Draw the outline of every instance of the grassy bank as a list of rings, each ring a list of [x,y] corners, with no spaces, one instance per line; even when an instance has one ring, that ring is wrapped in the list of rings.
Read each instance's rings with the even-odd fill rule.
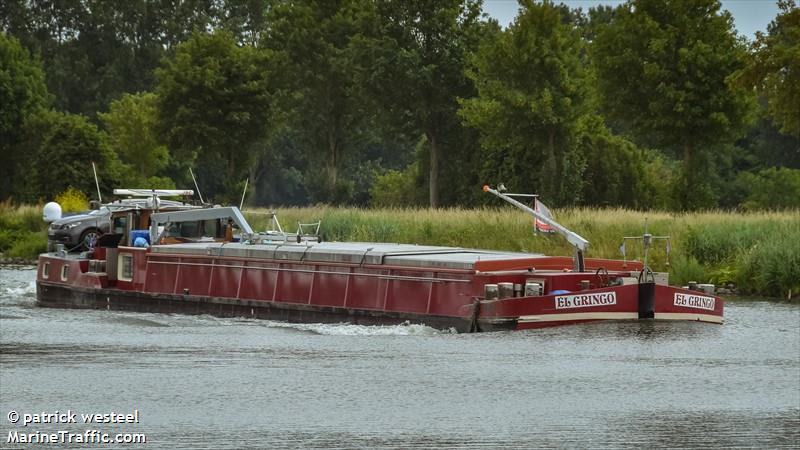
[[[640,212],[621,209],[574,208],[555,211],[556,219],[590,241],[588,257],[621,258],[619,248],[623,236],[641,236],[646,218],[651,234],[671,236],[671,251],[668,259],[664,244],[658,242],[650,254],[650,261],[656,270],[669,271],[672,284],[681,285],[691,280],[718,284],[735,284],[740,292],[778,297],[797,296],[800,289],[800,211],[747,213],[717,211],[688,214],[657,212]],[[468,247],[544,253],[554,255],[572,255],[572,249],[561,236],[533,235],[530,216],[511,208],[430,210],[426,209],[389,209],[367,210],[318,206],[302,208],[282,208],[277,211],[283,225],[291,231],[295,231],[297,221],[308,222],[322,219],[321,232],[325,240],[395,242]],[[257,230],[267,226],[267,215],[248,213],[248,219]],[[641,258],[641,246],[628,243],[627,250],[628,259]]]
[[[641,236],[645,219],[652,234],[671,236],[671,252],[668,260],[663,244],[657,243],[651,254],[651,262],[656,270],[669,270],[672,284],[684,284],[690,280],[718,284],[734,283],[741,292],[779,297],[797,296],[800,291],[800,211],[747,213],[717,211],[691,214],[656,212],[641,212],[619,209],[574,208],[555,211],[556,219],[590,241],[588,257],[621,258],[619,247],[623,236]],[[530,217],[510,207],[479,209],[360,209],[318,206],[301,208],[278,208],[277,212],[285,229],[295,231],[297,222],[322,221],[321,232],[325,240],[395,242],[453,246],[533,252],[555,255],[571,255],[571,249],[564,239],[558,236],[533,235]],[[46,225],[41,219],[41,208],[37,206],[14,206],[0,202],[0,252],[4,258],[33,259],[46,248]],[[257,231],[267,228],[267,209],[255,209],[245,215]],[[641,258],[641,246],[628,243],[627,250],[628,259]]]
[[[39,253],[46,251],[47,241],[47,225],[42,219],[42,207],[26,205],[20,206],[14,206],[7,202],[0,202],[0,255],[5,260],[34,260]]]

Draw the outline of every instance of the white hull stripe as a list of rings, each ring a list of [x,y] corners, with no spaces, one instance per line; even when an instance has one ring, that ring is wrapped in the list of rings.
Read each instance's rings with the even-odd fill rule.
[[[678,320],[699,321],[717,323],[723,323],[723,317],[709,314],[687,313],[660,313],[656,312],[654,318],[657,320]]]
[[[582,312],[580,313],[567,313],[518,316],[517,323],[553,322],[560,321],[589,320],[623,320],[638,319],[638,312]],[[674,320],[697,321],[717,323],[723,323],[723,317],[708,314],[686,313],[655,313],[654,320]]]
[[[619,320],[638,319],[638,312],[582,312],[578,313],[566,313],[554,314],[534,315],[518,316],[517,323],[545,322],[583,320]]]

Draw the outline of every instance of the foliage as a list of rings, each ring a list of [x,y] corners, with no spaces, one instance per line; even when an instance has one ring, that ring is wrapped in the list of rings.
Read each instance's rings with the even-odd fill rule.
[[[747,210],[792,208],[800,210],[800,169],[778,168],[773,167],[755,173],[747,172],[742,172],[736,181],[747,194],[745,199],[741,206]]]
[[[738,265],[737,284],[744,293],[761,293],[774,296],[795,297],[800,293],[800,239],[798,239],[797,224],[796,222],[794,230],[786,229],[787,234],[775,236],[771,239],[764,239],[742,254]]]
[[[704,266],[697,261],[693,256],[687,256],[682,254],[677,256],[672,260],[669,268],[670,282],[675,285],[685,286],[691,281],[699,282],[711,281],[707,275]]]
[[[226,8],[218,8],[219,3],[209,0],[191,0],[176,2],[133,1],[117,0],[83,2],[75,1],[64,2],[9,0],[0,3],[0,27],[21,40],[25,46],[41,54],[46,68],[48,89],[55,95],[55,106],[60,110],[84,115],[94,120],[96,112],[104,111],[113,99],[119,98],[122,94],[150,90],[154,82],[154,71],[163,55],[188,38],[193,29],[206,29],[217,17],[227,13]]]
[[[270,130],[272,97],[269,84],[270,52],[249,47],[238,47],[231,33],[219,31],[212,34],[197,32],[177,47],[174,56],[165,60],[157,71],[158,125],[175,158],[196,162],[201,172],[214,181],[205,196],[234,202],[240,194],[229,182],[243,180],[260,152],[254,151]]]
[[[740,164],[736,169],[743,170],[751,170],[755,168],[777,167],[782,166],[796,169],[800,169],[800,136],[796,137],[781,133],[769,119],[761,117],[750,129],[746,136],[736,143],[741,150]]]
[[[749,87],[753,87],[768,98],[768,111],[771,118],[780,128],[781,132],[800,138],[800,85],[800,10],[793,0],[778,0],[780,11],[776,18],[769,25],[767,34],[758,32],[750,53],[746,57],[746,67],[737,74],[739,83]]]
[[[709,275],[715,281],[732,279],[743,292],[760,293],[776,296],[785,295],[791,290],[797,294],[800,274],[799,262],[800,248],[800,214],[796,211],[780,214],[743,216],[747,218],[762,218],[755,223],[749,223],[731,218],[715,223],[704,223],[689,227],[685,239],[685,251],[706,268]]]
[[[751,46],[734,33],[731,18],[716,0],[633,0],[617,7],[599,6],[583,11],[549,1],[523,1],[514,25],[505,31],[483,13],[481,0],[408,1],[390,0],[227,0],[66,2],[9,0],[0,3],[0,198],[31,203],[47,199],[71,185],[91,196],[94,192],[89,162],[97,160],[103,191],[122,186],[193,187],[188,169],[192,167],[208,200],[238,204],[245,180],[249,178],[247,204],[308,204],[318,201],[354,205],[376,204],[419,204],[418,191],[428,190],[428,204],[471,206],[494,204],[480,192],[481,184],[503,182],[514,190],[539,191],[547,204],[621,205],[632,208],[683,209],[717,207],[749,209],[793,207],[797,198],[795,176],[779,168],[800,169],[798,19],[796,0],[779,0],[780,13]]]
[[[64,191],[60,193],[55,197],[55,201],[61,206],[62,212],[79,212],[89,210],[89,201],[86,194],[70,186]]]
[[[453,150],[460,140],[454,133],[461,131],[457,124],[457,98],[471,96],[475,90],[463,72],[468,55],[477,48],[481,38],[490,34],[496,29],[494,24],[486,24],[480,20],[480,2],[473,0],[445,0],[433,2],[378,0],[377,4],[377,23],[373,34],[363,36],[359,42],[363,65],[359,72],[359,81],[369,89],[370,95],[386,114],[396,123],[395,127],[410,134],[425,135],[428,148],[428,175],[430,205],[437,208],[440,203],[440,162]]]
[[[413,163],[403,171],[393,170],[389,170],[377,177],[370,191],[370,205],[376,207],[382,208],[391,207],[405,207],[420,206],[425,203],[424,189],[420,186],[419,181],[420,177],[419,168],[417,163]]]
[[[45,111],[33,118],[30,126],[28,144],[34,157],[34,164],[29,183],[35,190],[31,197],[49,199],[71,186],[85,193],[94,193],[96,189],[92,171],[92,162],[96,163],[102,192],[110,192],[116,184],[123,170],[114,152],[109,148],[107,136],[83,116],[51,111]]]
[[[578,32],[564,21],[562,9],[547,3],[524,1],[519,15],[506,31],[481,46],[468,73],[478,89],[478,97],[462,100],[461,114],[467,125],[479,129],[484,153],[483,178],[501,181],[517,190],[537,192],[557,204],[569,204],[577,201],[582,189],[582,174],[585,167],[585,157],[577,149],[578,124],[587,112],[587,76],[580,60],[582,45]]]
[[[697,161],[696,155],[710,152],[714,146],[735,139],[746,124],[751,103],[746,93],[731,90],[726,80],[741,67],[743,49],[734,32],[730,13],[722,11],[718,0],[633,0],[616,11],[614,21],[600,31],[594,44],[592,60],[596,69],[604,106],[610,118],[626,122],[641,144],[658,146],[663,149],[676,151],[684,164],[684,181],[679,195],[683,208],[710,207],[714,199],[697,195],[704,191],[707,178],[706,166]]]
[[[645,162],[641,177],[645,181],[644,190],[639,193],[639,204],[645,208],[650,208],[658,210],[674,210],[679,209],[673,194],[675,190],[675,185],[679,182],[680,176],[680,168],[676,162],[655,151],[644,151],[644,158]]]
[[[280,98],[282,107],[288,115],[288,125],[293,131],[298,150],[306,156],[311,165],[322,170],[309,172],[308,189],[313,201],[340,203],[350,201],[348,194],[355,188],[350,180],[339,179],[348,155],[370,140],[369,117],[365,112],[366,101],[359,84],[355,81],[357,62],[351,48],[351,41],[355,35],[362,32],[369,15],[374,13],[369,3],[361,0],[334,1],[305,0],[295,2],[279,2],[268,13],[269,24],[267,44],[269,48],[283,55],[280,73],[292,75],[280,77],[279,83],[284,94]]]
[[[10,257],[33,259],[46,248],[46,229],[47,225],[42,219],[42,209],[38,206],[13,206],[10,201],[0,202],[0,253]]]
[[[2,102],[0,109],[0,159],[0,199],[4,199],[20,192],[15,185],[14,175],[28,169],[28,160],[24,152],[20,152],[17,147],[21,140],[28,117],[46,107],[51,99],[45,85],[44,74],[39,59],[32,56],[20,45],[19,40],[0,32],[0,98]]]
[[[626,138],[612,134],[602,122],[602,118],[596,115],[585,116],[580,131],[578,148],[584,155],[586,162],[586,170],[583,176],[584,183],[581,201],[586,204],[602,206],[611,205],[618,205],[635,208],[651,208],[660,206],[651,193],[655,188],[645,174],[646,154]]]
[[[297,141],[290,132],[285,131],[271,140],[255,167],[251,181],[254,187],[250,202],[260,205],[293,205],[305,203],[308,198],[307,187],[304,179],[307,163],[305,156],[297,148]]]
[[[170,155],[168,150],[156,133],[157,109],[157,96],[152,93],[139,93],[137,94],[124,94],[120,99],[113,101],[110,105],[108,113],[98,114],[108,131],[110,143],[117,154],[121,162],[130,166],[137,181],[144,180],[157,175],[169,164]]]
[[[27,116],[47,106],[50,98],[44,83],[44,74],[39,60],[31,56],[29,52],[21,46],[18,40],[0,32],[0,96],[3,100],[3,106],[0,112],[0,135],[4,144],[9,143],[13,138],[14,134],[22,125]]]
[[[16,237],[14,242],[8,250],[6,254],[9,257],[14,258],[35,259],[39,254],[47,251],[47,240],[46,231],[41,231],[39,232],[21,232]]]

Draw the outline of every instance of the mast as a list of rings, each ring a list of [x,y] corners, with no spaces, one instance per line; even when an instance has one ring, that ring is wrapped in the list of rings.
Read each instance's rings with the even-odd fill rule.
[[[560,234],[565,237],[570,244],[574,247],[574,269],[579,272],[585,271],[584,254],[589,244],[587,240],[576,233],[568,229],[557,222],[553,219],[516,200],[510,196],[499,191],[491,188],[487,185],[483,185],[483,190],[496,196],[524,211],[550,226]]]

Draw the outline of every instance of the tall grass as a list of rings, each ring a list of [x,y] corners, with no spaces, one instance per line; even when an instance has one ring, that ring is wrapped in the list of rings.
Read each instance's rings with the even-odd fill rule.
[[[716,211],[688,214],[653,211],[641,212],[623,209],[572,208],[554,211],[558,221],[590,241],[587,257],[622,258],[619,249],[623,236],[642,236],[645,220],[650,234],[671,237],[671,251],[668,258],[664,244],[657,242],[649,254],[649,261],[656,270],[669,271],[671,283],[681,285],[691,280],[718,284],[735,283],[742,292],[784,297],[800,293],[800,211],[743,213]],[[276,211],[285,230],[294,231],[298,222],[322,221],[321,233],[324,240],[411,243],[423,245],[439,245],[540,253],[552,255],[572,255],[572,249],[562,237],[555,235],[534,234],[531,218],[522,212],[509,207],[470,209],[453,208],[437,210],[410,208],[362,209],[322,206],[279,208]],[[39,206],[14,206],[7,202],[0,202],[0,252],[7,256],[34,259],[46,246],[46,228]],[[268,229],[268,209],[255,209],[244,213],[255,230]],[[641,259],[641,246],[628,243],[626,247],[628,259]]]
[[[720,284],[735,283],[742,292],[781,296],[800,293],[800,211],[743,213],[724,211],[711,211],[698,213],[642,212],[623,209],[572,208],[554,211],[558,221],[590,241],[587,257],[622,258],[619,248],[624,236],[642,236],[646,220],[649,233],[658,236],[671,236],[669,258],[664,243],[656,242],[649,254],[649,261],[656,270],[669,271],[672,284],[680,285],[692,281]],[[531,219],[525,213],[507,207],[472,209],[455,208],[438,210],[407,208],[370,209],[337,208],[326,206],[276,209],[284,228],[294,231],[296,223],[322,219],[321,232],[324,240],[394,242],[454,246],[540,253],[555,255],[572,255],[572,249],[561,236],[534,234]],[[255,229],[265,229],[266,215],[246,214]],[[641,245],[626,244],[626,254],[629,259],[640,259],[642,255]]]
[[[43,220],[40,206],[25,205],[17,206],[13,205],[8,201],[0,202],[0,254],[11,258],[35,259],[38,254],[46,250],[47,237],[46,232],[47,225]]]

